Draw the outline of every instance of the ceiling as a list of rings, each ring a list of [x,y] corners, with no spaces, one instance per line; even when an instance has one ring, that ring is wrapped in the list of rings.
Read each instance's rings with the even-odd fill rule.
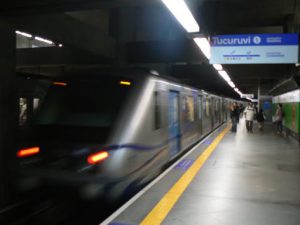
[[[17,71],[42,74],[53,76],[78,68],[94,68],[106,66],[145,66],[181,79],[185,83],[217,93],[233,97],[238,97],[219,76],[204,56],[160,0],[28,0],[24,0],[7,1],[0,5],[0,16],[2,21],[9,24],[13,28],[41,36],[64,44],[64,48],[17,49]],[[223,34],[272,33],[299,32],[300,18],[300,1],[294,0],[186,0],[199,25],[202,33],[206,35]],[[261,64],[259,65],[224,65],[224,67],[238,88],[244,93],[257,93],[259,87],[264,95],[279,82],[290,77],[297,72],[294,64]]]

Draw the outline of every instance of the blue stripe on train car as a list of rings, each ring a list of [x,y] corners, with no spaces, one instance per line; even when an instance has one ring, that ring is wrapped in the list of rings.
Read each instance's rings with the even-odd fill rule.
[[[179,151],[180,149],[180,141],[179,136],[180,132],[179,127],[179,93],[175,91],[170,91],[169,94],[169,108],[168,112],[169,124],[169,139],[171,139],[175,138],[175,140],[170,143],[170,152],[171,156],[172,156],[176,155]]]

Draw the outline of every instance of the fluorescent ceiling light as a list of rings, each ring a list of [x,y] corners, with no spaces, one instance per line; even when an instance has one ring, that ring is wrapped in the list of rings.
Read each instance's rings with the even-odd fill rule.
[[[223,70],[223,68],[221,64],[213,64],[213,66],[216,70],[220,71],[218,70]]]
[[[59,47],[63,47],[63,44],[59,44]]]
[[[30,38],[32,38],[32,35],[24,32],[18,31],[16,31],[16,35],[17,34]]]
[[[207,39],[205,38],[194,38],[194,41],[198,46],[202,52],[207,58],[208,59],[210,59],[210,45]]]
[[[188,7],[184,1],[185,0],[162,0],[163,2],[175,17],[181,25],[185,28],[187,32],[198,32],[201,30],[200,29],[197,23]]]
[[[49,44],[55,44],[51,41],[37,36],[36,35],[35,40],[36,40]]]
[[[224,80],[228,82],[231,81],[231,80],[226,71],[222,70],[217,72],[222,76],[222,77]]]
[[[235,84],[231,81],[229,81],[228,84],[233,88],[235,88]]]
[[[234,88],[235,91],[238,92],[239,92],[239,89],[238,88]]]
[[[254,101],[252,98],[248,97],[245,98],[249,100],[252,102]]]
[[[158,71],[154,70],[150,70],[149,72],[154,75],[159,76],[160,75]]]

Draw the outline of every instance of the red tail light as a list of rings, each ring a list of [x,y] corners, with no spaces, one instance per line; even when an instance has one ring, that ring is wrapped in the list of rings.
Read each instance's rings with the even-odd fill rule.
[[[53,82],[53,85],[62,86],[67,86],[67,83],[63,82]]]
[[[19,150],[17,153],[17,157],[21,158],[37,154],[40,152],[40,148],[38,147],[31,147],[33,148],[28,148]]]
[[[109,157],[109,153],[105,151],[102,151],[91,155],[89,155],[87,159],[88,163],[93,165],[99,163]]]

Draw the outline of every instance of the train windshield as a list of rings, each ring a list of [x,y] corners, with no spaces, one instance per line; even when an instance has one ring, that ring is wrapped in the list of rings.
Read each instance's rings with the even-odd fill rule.
[[[101,128],[107,127],[111,127],[115,121],[128,94],[131,88],[129,85],[120,85],[120,79],[106,78],[105,79],[89,80],[73,80],[69,82],[54,82],[40,108],[35,120],[35,125],[56,125],[61,126]]]

